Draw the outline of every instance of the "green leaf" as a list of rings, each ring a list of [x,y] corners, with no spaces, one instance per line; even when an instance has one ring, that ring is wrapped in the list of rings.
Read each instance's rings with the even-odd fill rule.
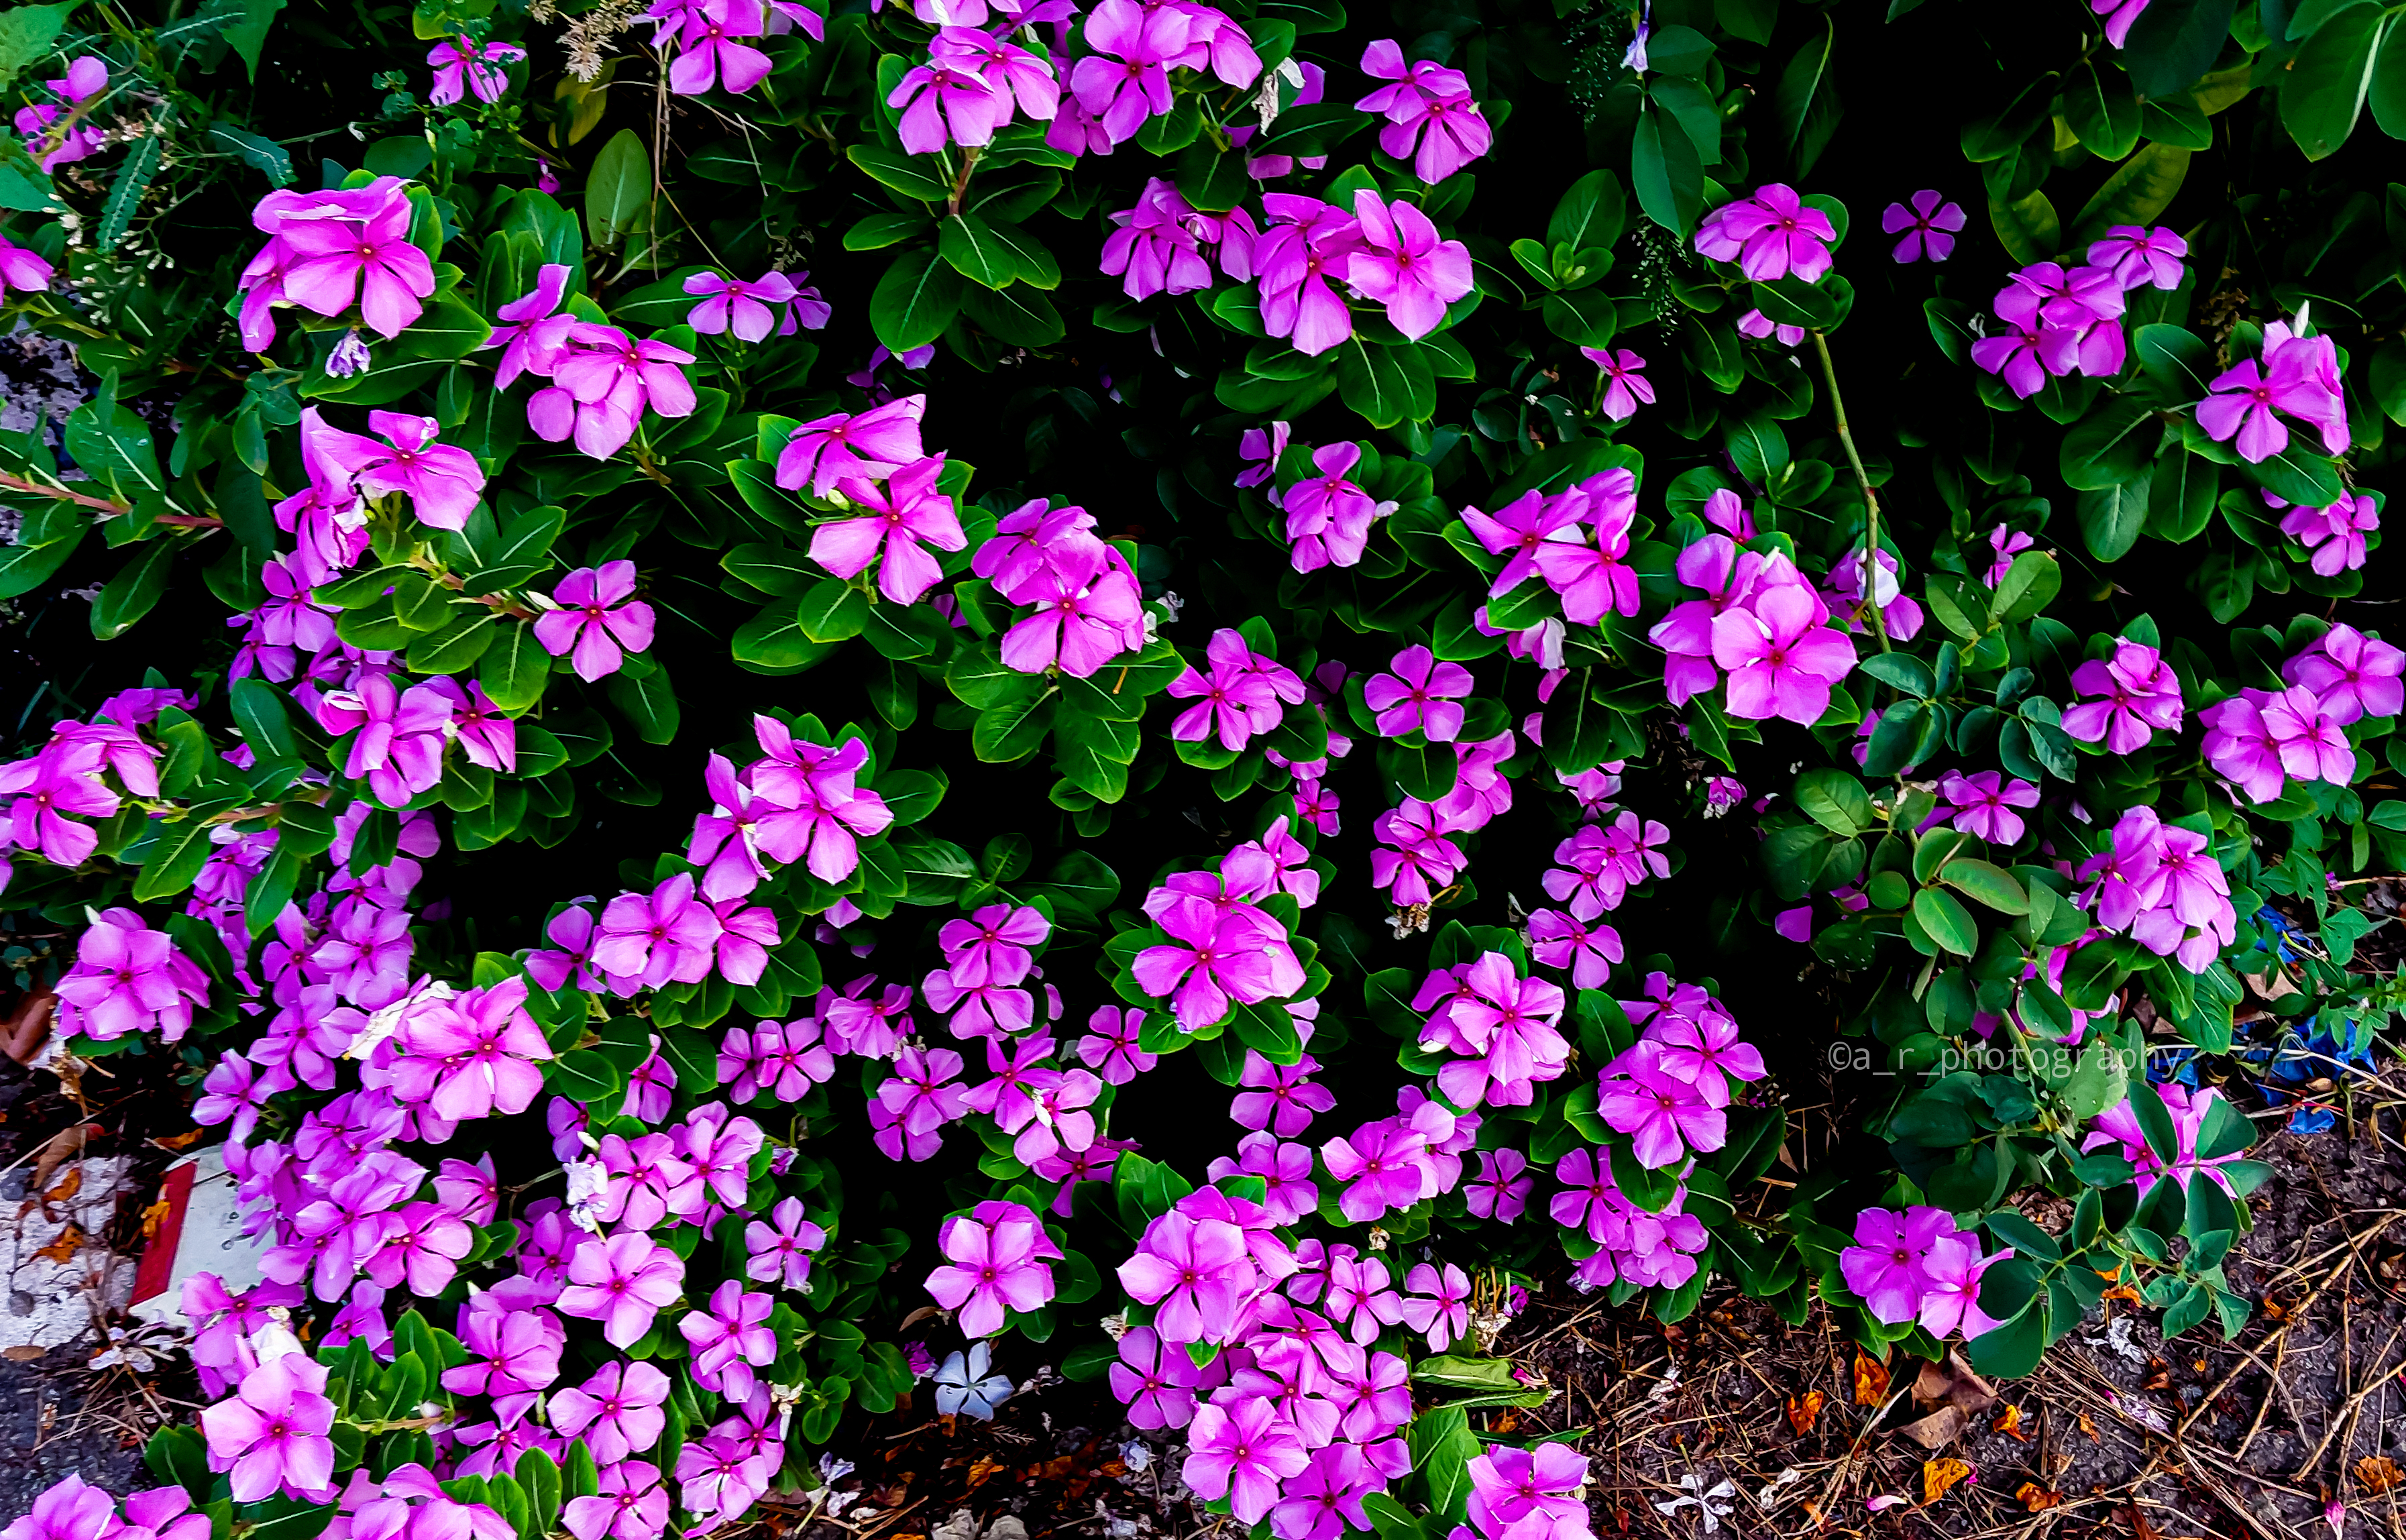
[[[913,249],[896,258],[877,283],[870,299],[870,318],[876,338],[892,352],[899,354],[934,342],[960,312],[964,292],[963,280],[953,267],[925,249]]]
[[[969,321],[998,340],[1014,346],[1036,348],[1058,343],[1066,334],[1066,326],[1057,309],[1044,292],[1024,282],[998,292],[978,288],[968,289],[963,313]]]
[[[1972,956],[1977,949],[1978,936],[1976,925],[1960,903],[1949,895],[1935,888],[1922,888],[1915,894],[1910,911],[1939,947],[1961,956]]]
[[[177,541],[162,537],[148,544],[105,585],[92,604],[90,620],[92,636],[102,641],[113,640],[144,617],[164,595]]]
[[[647,149],[641,135],[631,129],[622,129],[606,142],[595,159],[587,177],[585,195],[587,230],[595,247],[613,248],[646,209],[653,193],[653,170]]]
[[[1471,1482],[1467,1462],[1483,1452],[1483,1446],[1468,1426],[1465,1411],[1459,1407],[1440,1407],[1422,1412],[1410,1422],[1406,1435],[1414,1469],[1434,1516],[1458,1522],[1465,1518]]]
[[[852,162],[879,183],[908,197],[929,203],[947,202],[952,189],[937,173],[935,160],[910,156],[873,143],[856,143],[844,151]]]
[[[1970,1340],[1965,1347],[1970,1364],[1984,1375],[2013,1378],[2031,1372],[2038,1364],[2047,1344],[2047,1324],[2050,1313],[2046,1301],[2043,1297],[2032,1302],[2010,1321]],[[1984,1291],[1983,1308],[1988,1307]]]
[[[2126,86],[2126,77],[2118,70],[2101,71],[2091,63],[2074,72],[2062,93],[2064,120],[2086,148],[2104,161],[2119,161],[2131,153],[2139,139],[2142,124],[2141,106]]]
[[[2175,544],[2186,543],[2201,534],[2211,520],[2219,492],[2219,469],[2212,460],[2188,453],[2177,444],[2168,446],[2152,471],[2145,532],[2154,538]]]
[[[2366,2],[2346,7],[2323,23],[2300,49],[2282,78],[2278,107],[2283,126],[2310,161],[2319,161],[2336,152],[2352,132],[2372,85],[2376,50],[2389,18],[2382,6]]]
[[[160,167],[175,115],[175,105],[171,102],[162,104],[147,132],[134,145],[113,178],[93,239],[100,250],[111,250],[127,233],[148,187]]]
[[[842,238],[843,248],[849,252],[883,249],[920,234],[928,229],[930,221],[926,214],[889,210],[880,210],[867,215],[847,230]]]
[[[988,224],[973,214],[961,214],[944,218],[940,227],[939,252],[944,261],[962,276],[987,289],[998,290],[1010,287],[1019,276],[1018,265],[1010,247],[997,238]]]
[[[1372,343],[1357,335],[1340,345],[1337,365],[1337,389],[1346,405],[1375,428],[1389,429],[1407,421],[1423,422],[1433,416],[1436,403],[1435,378],[1423,355],[1412,345],[1390,346]]]
[[[2133,1087],[2129,1099],[2134,1117],[2151,1151],[2168,1167],[2175,1166],[2180,1158],[2178,1130],[2158,1092],[2151,1084]]]
[[[2113,487],[2140,476],[2151,463],[2162,436],[2162,422],[2151,407],[2128,396],[2106,396],[2066,433],[2059,453],[2060,470],[2066,484],[2079,491]]]
[[[2026,264],[2042,261],[2057,250],[2061,230],[2059,216],[2043,191],[2035,191],[2009,204],[1990,197],[1988,206],[1993,228],[2005,249],[2017,261]]]
[[[2235,0],[2155,0],[2141,14],[2129,32],[2118,60],[2130,78],[2132,89],[2142,98],[2171,97],[2191,86],[2213,65],[2230,30]]]
[[[1834,19],[1824,17],[1824,34],[1804,43],[1782,72],[1774,96],[1774,118],[1794,170],[1800,177],[1808,173],[1836,130],[1841,114],[1834,80]]]
[[[2406,29],[2393,23],[2387,30],[2378,50],[2367,102],[2377,124],[2391,139],[2406,138]]]
[[[680,717],[679,708],[665,666],[656,666],[639,678],[630,670],[610,676],[606,687],[610,699],[628,717],[644,742],[658,744],[673,742]]]
[[[1608,169],[1597,169],[1576,180],[1558,203],[1549,221],[1545,240],[1548,247],[1567,247],[1575,252],[1591,247],[1609,248],[1618,241],[1625,221],[1625,195],[1620,179]]]
[[[2151,490],[2151,472],[2140,474],[2136,480],[2078,493],[2076,504],[2084,544],[2092,557],[2102,563],[2117,560],[2133,547],[2145,524]]]
[[[1657,224],[1683,237],[1692,232],[1702,205],[1703,169],[1689,135],[1676,127],[1666,134],[1663,129],[1663,112],[1650,108],[1641,112],[1635,128],[1632,154],[1632,181],[1643,211]]]
[[[56,38],[76,6],[72,0],[65,3],[48,5],[23,5],[0,14],[0,86],[10,84],[21,71],[50,55]]]
[[[2171,143],[2145,144],[2106,180],[2077,214],[2067,247],[2082,247],[2103,234],[2113,225],[2151,225],[2170,205],[2186,178],[2192,151]]]
[[[1842,838],[1851,838],[1873,827],[1874,810],[1869,794],[1856,778],[1840,770],[1822,768],[1809,770],[1798,777],[1793,794],[1799,809],[1822,827]]]
[[[2031,911],[2031,901],[2021,883],[2005,870],[1988,862],[1969,857],[1958,857],[1940,869],[1937,880],[2000,913],[2020,916]]]
[[[2026,622],[2043,612],[2061,587],[2062,576],[2059,563],[2051,553],[2028,551],[2017,556],[2003,579],[2000,582],[1990,603],[1997,617],[2007,622]]]
[[[479,657],[477,679],[488,697],[504,712],[515,713],[529,709],[541,698],[549,679],[550,657],[535,639],[531,623],[513,623],[503,628]]]
[[[207,140],[212,146],[235,156],[266,177],[272,187],[280,189],[292,185],[294,175],[290,155],[280,144],[222,120],[212,122],[207,133]]]

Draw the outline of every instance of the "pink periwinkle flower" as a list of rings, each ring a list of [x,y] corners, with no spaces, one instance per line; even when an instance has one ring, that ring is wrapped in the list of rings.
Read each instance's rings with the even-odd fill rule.
[[[1300,703],[1304,698],[1303,683],[1294,672],[1265,655],[1256,653],[1238,631],[1224,628],[1215,632],[1206,649],[1208,674],[1191,666],[1168,687],[1171,697],[1197,701],[1181,713],[1172,723],[1173,739],[1199,742],[1215,731],[1224,748],[1241,751],[1254,735],[1275,730],[1283,714],[1282,703]]]
[[[2037,787],[2020,779],[2006,780],[1996,771],[1982,771],[1967,776],[1958,770],[1950,770],[1941,777],[1939,791],[1954,810],[1952,824],[1958,829],[1999,846],[2012,846],[2023,837],[2024,820],[2013,810],[2037,807],[2040,798]]]
[[[2334,456],[2346,452],[2351,441],[2334,344],[2328,336],[2307,337],[2296,334],[2286,323],[2274,322],[2266,328],[2260,358],[2242,360],[2211,382],[2209,394],[2197,407],[2197,421],[2212,439],[2232,442],[2241,458],[2254,464],[2285,451],[2291,436],[2283,415],[2319,430],[2324,449]]]
[[[1469,253],[1463,242],[1441,239],[1433,222],[1415,205],[1400,200],[1387,204],[1373,190],[1357,191],[1353,206],[1362,244],[1351,256],[1345,277],[1358,292],[1384,306],[1389,321],[1407,337],[1418,341],[1444,321],[1447,306],[1467,295],[1474,286]]]
[[[1023,1205],[998,1200],[980,1204],[970,1214],[946,1220],[938,1241],[948,1262],[929,1274],[925,1285],[940,1306],[955,1311],[962,1334],[972,1338],[987,1336],[1003,1329],[1007,1311],[1034,1312],[1054,1297],[1056,1285],[1047,1261],[1062,1256],[1035,1214]]]
[[[2084,700],[2062,713],[2061,729],[2074,741],[2104,743],[2108,753],[2126,755],[2147,743],[2157,730],[2176,734],[2182,723],[2183,702],[2180,680],[2156,648],[2126,639],[2116,639],[2110,658],[2086,660],[2073,671],[2072,685],[2082,696],[2104,698]]]
[[[1377,715],[1377,728],[1383,737],[1399,737],[1418,730],[1431,742],[1451,742],[1459,736],[1465,713],[1458,701],[1470,693],[1473,682],[1469,671],[1453,662],[1437,660],[1426,645],[1416,645],[1398,652],[1391,661],[1390,671],[1373,675],[1365,685],[1366,702]]]
[[[885,597],[902,605],[915,602],[942,577],[940,563],[923,548],[926,544],[952,552],[967,545],[951,497],[937,487],[946,461],[940,456],[924,459],[896,471],[882,487],[856,480],[841,482],[839,489],[867,515],[817,525],[808,548],[812,558],[835,576],[849,580],[880,559],[878,587]]]
[[[1837,238],[1829,216],[1806,205],[1790,186],[1769,183],[1748,197],[1736,199],[1714,210],[1700,224],[1693,241],[1697,251],[1713,261],[1735,261],[1748,279],[1768,283],[1791,276],[1811,284],[1829,273],[1833,262],[1827,243]]]
[[[1630,350],[1581,346],[1580,352],[1601,369],[1603,379],[1602,414],[1611,421],[1624,421],[1633,417],[1640,404],[1652,404],[1656,399],[1653,386],[1642,374],[1646,360]]]
[[[550,597],[554,606],[534,619],[534,638],[552,657],[569,656],[578,676],[590,684],[619,671],[626,652],[644,653],[650,648],[656,629],[653,606],[633,598],[637,586],[635,564],[621,558],[596,568],[579,568],[559,580]]]
[[[166,931],[152,928],[135,911],[119,906],[100,912],[78,938],[75,963],[57,982],[59,1031],[100,1042],[156,1029],[169,1044],[179,1040],[190,1027],[194,1008],[207,1006],[209,994],[207,975],[177,947]]]
[[[2281,678],[2288,684],[2304,685],[2319,695],[2323,711],[2342,727],[2367,717],[2380,718],[2397,715],[2406,705],[2406,651],[2344,624],[2333,626],[2309,648],[2284,663]]]
[[[1479,111],[1464,73],[1428,61],[1406,62],[1396,41],[1384,39],[1369,43],[1359,64],[1364,75],[1385,83],[1354,103],[1357,110],[1380,114],[1388,120],[1380,132],[1380,148],[1395,160],[1411,162],[1418,180],[1433,186],[1493,148],[1493,129]]]
[[[254,1503],[283,1493],[310,1502],[330,1503],[333,1500],[334,1449],[330,1434],[336,1410],[325,1392],[329,1371],[296,1349],[262,1362],[246,1373],[234,1396],[205,1408],[200,1416],[211,1469],[229,1473],[232,1495],[237,1503]]]
[[[2373,498],[2361,492],[2323,508],[2292,507],[2284,516],[2280,528],[2312,553],[2310,566],[2319,575],[2328,577],[2364,567],[2368,552],[2368,535],[2379,530],[2381,520]]]
[[[556,1306],[562,1314],[602,1321],[605,1339],[623,1350],[648,1333],[658,1311],[675,1301],[682,1293],[685,1264],[672,1251],[641,1233],[622,1233],[606,1238],[597,1236],[579,1242],[570,1261],[567,1284]]]
[[[435,72],[428,101],[434,106],[455,105],[469,93],[488,104],[499,102],[509,88],[505,66],[526,60],[527,51],[517,45],[502,42],[479,43],[463,35],[445,39],[429,51],[426,62]]]
[[[1660,1043],[1642,1038],[1600,1072],[1599,1117],[1615,1130],[1632,1136],[1636,1158],[1650,1170],[1675,1165],[1692,1151],[1702,1153],[1720,1149],[1728,1137],[1726,1116],[1690,1078],[1683,1078]]]
[[[1957,233],[1965,228],[1966,217],[1960,205],[1946,200],[1937,190],[1922,190],[1913,194],[1909,205],[1892,203],[1883,211],[1882,227],[1886,233],[1903,235],[1892,253],[1893,260],[1900,264],[1927,260],[1932,262],[1946,261],[1952,253]]]

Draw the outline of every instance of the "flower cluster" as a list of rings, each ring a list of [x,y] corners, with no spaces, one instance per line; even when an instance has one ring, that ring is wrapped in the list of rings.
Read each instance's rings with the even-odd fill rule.
[[[2191,973],[2203,973],[2235,936],[2236,915],[2230,901],[2229,883],[2206,833],[2163,821],[2152,806],[2140,805],[2128,810],[2113,828],[2108,845],[2078,869],[2081,880],[2093,882],[2082,897],[2106,932],[2127,932],[2156,955],[2173,957]]]
[[[2294,324],[2275,321],[2264,329],[2260,356],[2241,360],[2211,381],[2208,395],[2196,406],[2197,423],[2213,440],[2229,442],[2243,459],[2256,464],[2286,451],[2292,434],[2286,417],[2316,431],[2324,449],[2332,456],[2346,453],[2352,441],[2335,344],[2328,336],[2304,336],[2302,315]]]
[[[1507,560],[1489,584],[1490,605],[1535,575],[1560,598],[1564,619],[1576,625],[1599,625],[1607,613],[1635,617],[1640,609],[1638,576],[1629,556],[1637,510],[1635,478],[1629,470],[1614,467],[1549,496],[1533,489],[1492,515],[1465,506],[1462,521],[1485,550]]]
[[[1875,1208],[1860,1211],[1853,1233],[1856,1244],[1840,1252],[1841,1272],[1847,1288],[1859,1296],[1875,1318],[1891,1325],[1913,1321],[1941,1338],[1960,1330],[1966,1339],[1985,1334],[1999,1323],[1979,1308],[1980,1281],[1988,1269],[2014,1255],[2011,1247],[1983,1256],[1977,1234],[1958,1230],[1949,1213],[1935,1208],[1915,1206],[1901,1212]]]
[[[1727,1138],[1727,1109],[1733,1099],[1732,1081],[1752,1081],[1768,1073],[1760,1052],[1740,1038],[1738,1026],[1721,1003],[1700,986],[1677,982],[1658,972],[1647,976],[1645,998],[1621,1004],[1639,1030],[1637,1040],[1599,1071],[1599,1114],[1609,1127],[1631,1137],[1636,1160],[1650,1170],[1676,1166],[1688,1155],[1721,1149]]]
[[[2051,378],[2078,374],[2108,379],[2121,372],[2128,349],[2122,318],[2129,291],[2142,287],[2178,288],[2187,247],[2179,235],[2170,230],[2118,226],[2088,248],[2087,264],[2068,269],[2055,262],[2037,262],[2014,273],[1994,304],[2005,331],[1974,342],[1970,354],[1976,367],[2001,376],[2018,398],[2033,396]]]
[[[329,319],[356,309],[361,323],[389,341],[419,318],[437,284],[430,257],[409,238],[418,209],[401,177],[381,176],[360,189],[305,193],[290,191],[272,191],[254,207],[253,224],[270,239],[243,271],[240,322],[245,347],[262,353],[276,341],[275,309],[297,306]]]
[[[1356,110],[1380,114],[1387,120],[1380,134],[1380,148],[1394,159],[1410,162],[1418,180],[1432,187],[1493,148],[1493,131],[1472,95],[1465,74],[1428,60],[1407,62],[1394,40],[1379,40],[1367,45],[1359,66],[1364,75],[1385,83],[1354,103]]]
[[[1832,688],[1852,670],[1858,657],[1852,642],[1829,625],[1830,606],[1784,553],[1746,550],[1728,535],[1715,532],[1687,546],[1674,567],[1682,585],[1703,590],[1706,597],[1679,603],[1648,631],[1648,639],[1665,652],[1664,682],[1674,705],[1725,683],[1725,707],[1731,717],[1758,720],[1776,717],[1809,727],[1828,710]]]
[[[1054,507],[1039,498],[1005,516],[971,559],[972,573],[990,582],[1008,603],[1034,611],[1004,633],[999,655],[1008,668],[1037,674],[1054,669],[1076,679],[1093,677],[1107,662],[1146,645],[1148,631],[1139,584],[1123,551],[1094,534],[1095,519],[1080,506]]]

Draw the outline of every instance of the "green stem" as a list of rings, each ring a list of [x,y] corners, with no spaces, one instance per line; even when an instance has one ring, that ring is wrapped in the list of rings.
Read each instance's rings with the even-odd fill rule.
[[[1835,430],[1865,502],[1865,510],[1861,583],[1871,621],[1881,652],[1892,650],[1876,594],[1878,535],[1878,507],[1875,494],[1852,435],[1824,333],[1817,329],[1811,333],[1833,405]]]

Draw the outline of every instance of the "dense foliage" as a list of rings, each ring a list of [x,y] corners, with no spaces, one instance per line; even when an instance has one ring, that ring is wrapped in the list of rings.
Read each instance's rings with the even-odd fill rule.
[[[2406,653],[2377,635],[2385,428],[2406,417],[2406,192],[2367,168],[2406,120],[2406,45],[2368,0],[2130,0],[1997,14],[1949,0],[1344,7],[1332,0],[499,3],[180,0],[148,17],[70,2],[0,16],[21,109],[0,162],[0,284],[21,326],[73,344],[91,389],[71,414],[0,436],[22,745],[1,771],[12,964],[65,1054],[166,1053],[183,1067],[268,1250],[256,1288],[196,1279],[183,1299],[210,1410],[150,1447],[164,1489],[115,1507],[73,1483],[46,1498],[26,1536],[253,1526],[649,1539],[828,1482],[817,1453],[908,1396],[989,1417],[1037,1343],[1168,1438],[1196,1497],[1284,1540],[1586,1533],[1578,1457],[1475,1431],[1472,1410],[1545,1399],[1489,1349],[1530,1286],[1568,1285],[1676,1320],[1720,1277],[1799,1321],[1817,1293],[1861,1339],[2022,1374],[2118,1281],[2183,1330],[2247,1317],[2220,1269],[2262,1170],[2220,1078],[2235,1045],[2360,1064],[2398,987],[2358,961],[2369,883],[2406,853],[2394,781]],[[1787,1098],[1827,1084],[1847,1123],[1837,1139],[1791,1139]]]

